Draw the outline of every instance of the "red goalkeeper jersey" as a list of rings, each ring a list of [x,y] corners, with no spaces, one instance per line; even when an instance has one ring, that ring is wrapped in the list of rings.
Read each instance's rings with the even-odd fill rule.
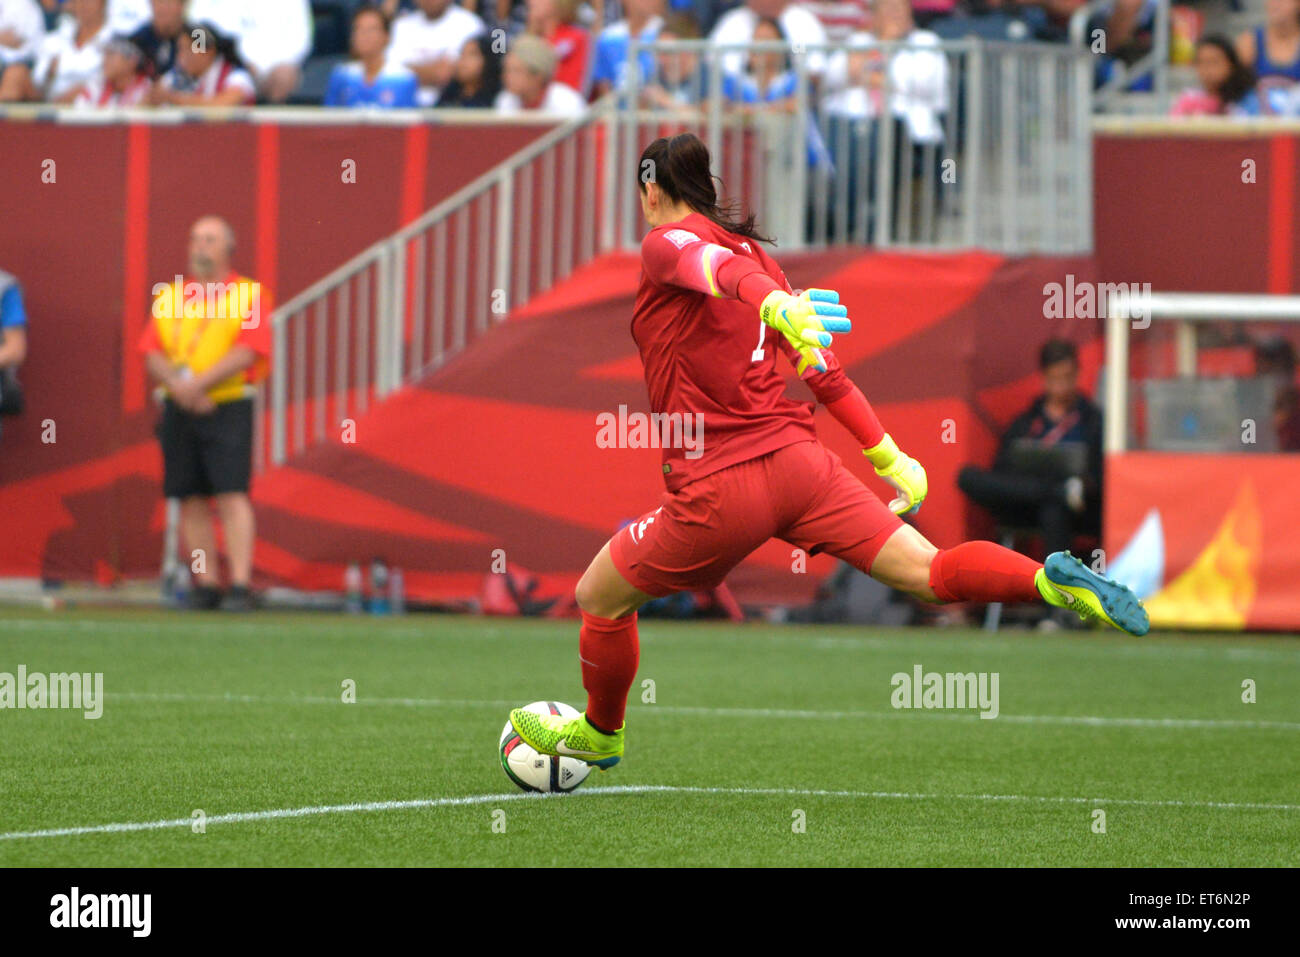
[[[650,433],[663,447],[662,461],[666,487],[671,491],[712,472],[816,436],[813,420],[814,402],[790,399],[779,362],[792,364],[797,354],[783,336],[761,322],[756,306],[771,289],[792,291],[780,267],[755,241],[728,232],[700,214],[694,212],[678,222],[653,228],[642,242],[642,268],[631,327],[643,363],[651,408]],[[830,403],[856,389],[829,350],[822,350],[826,372],[807,371],[804,377],[819,402]]]

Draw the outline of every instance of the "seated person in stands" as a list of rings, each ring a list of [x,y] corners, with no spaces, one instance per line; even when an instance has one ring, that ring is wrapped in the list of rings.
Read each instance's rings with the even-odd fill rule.
[[[667,52],[661,51],[656,54],[653,75],[642,91],[643,105],[666,110],[686,110],[699,104],[707,96],[708,80],[705,65],[697,53],[685,51]],[[685,14],[673,13],[666,18],[655,41],[665,43],[682,40],[699,40],[703,35],[694,18]]]
[[[499,113],[508,114],[530,111],[566,116],[579,116],[587,110],[586,100],[572,87],[554,80],[557,57],[552,47],[542,38],[523,34],[515,39],[506,58],[503,73],[504,88],[496,99],[495,108]]]
[[[27,356],[27,317],[20,285],[13,275],[0,270],[0,415],[18,415],[23,409],[23,393],[17,377],[17,371]]]
[[[1239,110],[1243,101],[1252,95],[1255,84],[1255,77],[1252,70],[1242,62],[1238,54],[1226,37],[1212,34],[1201,39],[1196,46],[1195,67],[1200,87],[1184,91],[1175,102],[1171,110],[1172,116],[1219,115]]]
[[[252,105],[257,94],[253,77],[240,64],[232,42],[206,23],[185,27],[185,33],[192,38],[192,42],[178,44],[175,67],[162,80],[154,85],[149,99],[152,104],[194,107]]]
[[[1039,363],[1045,390],[1005,431],[992,470],[966,465],[958,475],[958,486],[971,500],[989,510],[1001,524],[1036,529],[1041,536],[1046,553],[1068,549],[1076,534],[1099,535],[1102,468],[1102,418],[1100,410],[1078,388],[1079,362],[1074,344],[1054,338],[1041,347]],[[1051,451],[1055,447],[1062,461],[1073,458],[1078,474],[1064,474]],[[1041,449],[1041,465],[1025,465]]]
[[[361,7],[353,14],[351,29],[351,51],[356,60],[333,67],[323,102],[327,106],[397,108],[412,108],[417,107],[418,79],[413,71],[402,65],[389,62],[387,58],[391,22],[383,11],[376,7]]]
[[[1285,88],[1300,83],[1300,0],[1265,0],[1265,25],[1241,33],[1236,39],[1236,49],[1241,61],[1252,69],[1261,82],[1261,86]]]
[[[503,57],[494,48],[498,41],[491,34],[481,34],[467,40],[462,47],[455,65],[452,79],[442,92],[437,102],[437,107],[492,108],[502,88],[502,67]]]
[[[146,104],[150,88],[150,80],[144,71],[148,69],[146,54],[131,38],[116,34],[105,43],[100,74],[79,90],[73,101],[74,107],[83,108],[135,107]]]

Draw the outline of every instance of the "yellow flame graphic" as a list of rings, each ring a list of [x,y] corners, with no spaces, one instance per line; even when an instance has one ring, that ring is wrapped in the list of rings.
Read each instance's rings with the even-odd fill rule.
[[[1258,499],[1252,483],[1247,479],[1242,485],[1232,506],[1225,515],[1214,537],[1191,566],[1145,602],[1152,624],[1190,628],[1243,629],[1257,592],[1257,576],[1262,549],[1261,516]]]

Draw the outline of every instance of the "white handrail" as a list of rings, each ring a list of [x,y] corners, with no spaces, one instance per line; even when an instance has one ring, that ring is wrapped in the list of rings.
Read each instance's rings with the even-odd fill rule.
[[[1103,446],[1106,453],[1121,453],[1127,448],[1130,332],[1133,328],[1145,329],[1155,319],[1177,321],[1176,355],[1179,376],[1193,376],[1196,371],[1196,344],[1193,323],[1209,321],[1245,322],[1250,321],[1300,322],[1300,295],[1150,292],[1109,298],[1107,304],[1105,353],[1105,414],[1103,422]]]

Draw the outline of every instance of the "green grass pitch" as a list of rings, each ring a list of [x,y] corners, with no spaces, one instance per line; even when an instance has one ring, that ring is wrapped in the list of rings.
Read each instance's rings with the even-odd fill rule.
[[[509,706],[548,697],[583,707],[574,622],[417,616],[383,619],[265,613],[244,617],[146,612],[0,610],[0,672],[103,672],[106,701],[98,721],[71,710],[0,710],[0,866],[265,865],[938,865],[1227,866],[1294,865],[1300,860],[1300,646],[1295,637],[1063,634],[641,622],[642,662],[628,717],[628,752],[622,764],[565,797],[526,797],[505,778],[495,747]],[[926,671],[998,673],[1001,716],[989,721],[970,711],[893,709],[891,676],[920,664]],[[1242,684],[1255,681],[1257,703],[1242,703]],[[356,703],[342,702],[347,681],[355,682]]]

